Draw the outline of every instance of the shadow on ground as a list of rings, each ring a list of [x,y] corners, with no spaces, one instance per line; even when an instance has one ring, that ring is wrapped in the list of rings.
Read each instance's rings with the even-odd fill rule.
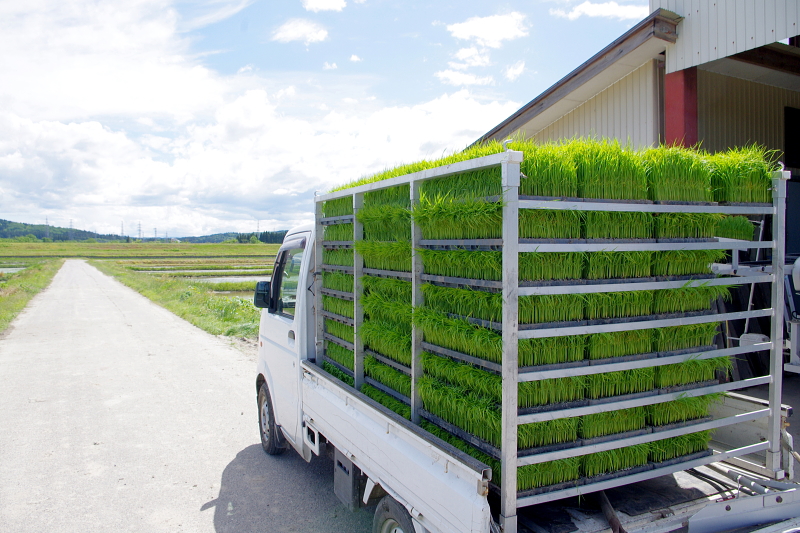
[[[267,456],[259,445],[252,445],[239,452],[223,471],[219,497],[201,506],[201,511],[206,512],[214,507],[214,525],[217,533],[282,532],[339,532],[370,533],[373,515],[369,510],[348,511],[333,494],[333,463],[326,457],[316,457],[308,464],[291,449],[278,456]]]

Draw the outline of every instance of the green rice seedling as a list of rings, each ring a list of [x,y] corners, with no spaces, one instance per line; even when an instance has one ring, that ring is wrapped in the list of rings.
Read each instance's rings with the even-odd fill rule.
[[[519,192],[521,195],[536,196],[577,197],[578,193],[577,168],[571,154],[558,145],[552,144],[536,145],[532,143],[511,143],[510,148],[516,150],[522,150],[525,154],[519,170],[525,175],[521,180]]]
[[[354,262],[353,249],[327,249],[323,249],[323,264],[330,265],[353,266]]]
[[[343,292],[353,293],[353,275],[337,272],[323,272],[323,287],[327,289]]]
[[[570,336],[528,339],[519,340],[519,367],[579,361],[584,359],[587,340],[587,335]]]
[[[725,393],[716,393],[707,395],[695,397],[683,397],[673,401],[647,406],[647,423],[653,426],[661,426],[678,422],[683,422],[703,418],[709,415],[711,405],[721,402]]]
[[[652,213],[632,212],[586,211],[585,216],[584,237],[588,239],[647,239],[653,237],[653,218]]]
[[[369,320],[364,322],[359,332],[366,346],[373,350],[406,366],[411,367],[411,335],[406,324],[399,324],[373,320]]]
[[[425,272],[429,274],[444,276],[486,280],[502,280],[502,253],[493,251],[473,251],[461,249],[443,251],[424,249],[419,249],[418,252],[421,256]]]
[[[500,238],[502,234],[502,203],[482,200],[462,200],[456,199],[449,195],[432,197],[423,196],[413,212],[414,220],[419,224],[424,239],[477,239]],[[522,227],[522,215],[519,222]]]
[[[654,462],[660,462],[705,450],[707,449],[711,434],[709,430],[670,438],[650,443],[649,450],[649,459]]]
[[[580,320],[584,318],[585,312],[585,298],[579,294],[561,294],[557,295],[538,295],[519,298],[519,323],[525,324]]]
[[[653,368],[643,368],[604,373],[587,376],[587,397],[594,399],[628,394],[649,391],[654,388],[655,373]]]
[[[580,417],[579,434],[581,438],[589,439],[597,437],[641,429],[645,427],[647,418],[647,410],[643,407],[637,407],[633,408],[597,413]]]
[[[517,469],[517,489],[521,491],[533,488],[543,487],[568,481],[577,480],[580,476],[580,468],[581,462],[580,457],[575,457],[551,461],[524,466]]]
[[[746,216],[724,216],[718,223],[714,236],[726,238],[745,240],[749,241],[754,239],[755,226]]]
[[[349,350],[337,344],[326,341],[325,346],[326,356],[334,361],[347,368],[353,371],[354,363],[354,354],[352,350]]]
[[[407,397],[411,396],[411,380],[409,376],[389,366],[379,362],[373,357],[368,356],[364,358],[364,370],[366,375],[375,380]]]
[[[326,361],[327,362],[323,362],[322,367],[325,371],[341,381],[351,386],[354,386],[354,379],[337,368],[333,365]]]
[[[426,307],[419,307],[414,309],[413,319],[415,324],[422,329],[425,341],[432,344],[498,363],[501,362],[502,346],[502,338],[500,334],[492,330],[471,324],[464,320],[450,318],[443,314]]]
[[[714,236],[716,228],[725,215],[713,213],[660,213],[655,215],[655,237],[660,239],[683,238],[709,238]]]
[[[361,392],[370,398],[405,418],[411,420],[411,413],[410,406],[402,402],[378,389],[367,384],[363,384],[361,387]]]
[[[519,211],[519,238],[554,239],[576,239],[581,237],[581,228],[583,227],[584,217],[583,213],[579,211],[561,210],[537,210],[525,209]]]
[[[587,477],[623,470],[637,466],[643,465],[647,463],[650,449],[650,445],[646,443],[586,455],[582,457],[582,474]]]
[[[331,217],[351,215],[353,214],[353,200],[351,196],[350,196],[324,202],[322,208],[323,217]]]
[[[675,250],[669,251],[654,252],[651,271],[653,276],[679,276],[701,274],[710,274],[712,263],[719,262],[726,258],[727,254],[726,250]]]
[[[411,282],[392,278],[384,278],[373,276],[363,276],[361,279],[366,293],[373,294],[377,294],[388,300],[396,300],[410,305],[412,300],[412,286]]]
[[[357,241],[354,246],[363,257],[365,267],[383,270],[411,272],[411,245],[409,241],[395,241],[391,242],[375,241]]]
[[[465,453],[482,462],[492,469],[492,480],[495,484],[499,484],[501,468],[499,461],[481,451],[459,438],[430,422],[422,419],[420,426],[428,432]],[[519,477],[519,468],[518,470],[518,479]]]
[[[382,293],[369,293],[364,295],[361,301],[365,312],[368,316],[370,320],[377,320],[395,324],[410,333],[410,328],[412,317],[412,308],[411,304],[396,300],[387,298]]]
[[[448,196],[453,198],[474,199],[502,195],[500,166],[496,167],[480,169],[442,178],[434,179],[423,182],[420,187],[420,197],[425,196],[430,198]]]
[[[325,311],[350,318],[354,318],[355,309],[354,308],[354,302],[345,300],[332,296],[322,295],[323,304],[323,308]]]
[[[354,342],[354,327],[327,318],[324,320],[325,324],[325,330],[330,334],[338,338],[346,341],[352,343]]]
[[[661,201],[684,201],[707,202],[712,200],[710,171],[703,160],[703,155],[694,150],[676,146],[662,146],[645,151],[641,156],[646,170],[650,199]]]
[[[726,286],[716,286],[704,285],[696,287],[686,287],[678,289],[667,289],[655,291],[653,303],[653,312],[657,314],[664,313],[685,312],[711,309],[711,303],[721,297],[726,301],[730,300],[730,287]]]
[[[580,419],[576,417],[551,420],[522,425],[518,426],[518,445],[520,449],[532,448],[537,447],[568,442],[574,442],[577,438],[577,430]]]
[[[653,301],[653,291],[628,291],[624,292],[600,293],[592,293],[584,295],[585,305],[585,315],[587,319],[618,318],[648,315],[652,313]]]
[[[565,147],[572,155],[576,163],[578,191],[579,197],[590,198],[621,199],[647,199],[647,180],[644,165],[636,153],[624,150],[617,140],[594,141],[582,139],[571,141]]]
[[[589,335],[587,344],[589,359],[594,360],[638,354],[647,353],[652,352],[653,334],[653,330],[644,329],[646,330],[634,330],[615,332],[598,333]]]
[[[422,289],[425,301],[425,305],[440,312],[468,317],[472,317],[496,322],[500,322],[502,317],[502,297],[500,293],[493,293],[479,290],[442,287],[430,284],[423,284]]]
[[[723,371],[727,373],[733,367],[729,357],[717,357],[719,358],[701,359],[691,359],[681,363],[656,367],[656,387],[661,388],[692,383],[715,380],[717,371]]]
[[[584,266],[587,254],[578,252],[554,253],[531,252],[519,254],[519,277],[521,281],[565,280],[570,279],[579,279],[583,276]]]
[[[642,251],[632,252],[592,252],[587,254],[585,278],[592,279],[638,278],[650,276],[652,257],[652,252]]]
[[[718,330],[719,322],[709,323],[660,328],[654,330],[654,338],[653,349],[656,351],[670,351],[712,345]]]
[[[363,224],[364,234],[364,239],[374,241],[411,241],[411,212],[408,208],[387,204],[380,204],[360,209],[356,215],[357,220]]]
[[[740,148],[735,148],[709,156],[708,161],[711,172],[711,181],[715,199],[719,202],[736,203],[768,203],[772,201],[771,186],[771,171],[775,165],[770,161],[774,156],[774,152],[770,152],[764,148],[753,145]]]
[[[377,206],[391,206],[409,209],[411,205],[410,198],[410,184],[404,184],[398,186],[367,192],[364,196],[364,207],[369,208]]]
[[[354,230],[352,222],[347,224],[339,224],[324,226],[323,230],[324,240],[327,241],[353,241],[354,235]]]

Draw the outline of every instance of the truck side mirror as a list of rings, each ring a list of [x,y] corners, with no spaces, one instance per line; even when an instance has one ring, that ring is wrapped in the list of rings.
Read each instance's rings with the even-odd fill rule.
[[[270,282],[266,281],[258,281],[256,287],[254,297],[254,303],[255,307],[260,308],[269,308],[270,292]]]

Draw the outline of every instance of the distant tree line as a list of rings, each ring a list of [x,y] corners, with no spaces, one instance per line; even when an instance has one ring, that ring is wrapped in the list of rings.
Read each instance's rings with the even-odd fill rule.
[[[54,241],[66,241],[70,240],[83,241],[91,238],[101,241],[123,241],[127,239],[118,235],[104,234],[100,234],[90,231],[37,224],[29,224],[16,222],[0,219],[0,238],[7,239],[24,239],[23,242],[34,242],[48,239]]]

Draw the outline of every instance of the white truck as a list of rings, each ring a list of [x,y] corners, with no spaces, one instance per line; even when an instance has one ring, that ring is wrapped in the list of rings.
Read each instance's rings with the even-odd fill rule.
[[[759,401],[731,392],[712,418],[699,422],[692,430],[716,429],[713,454],[670,465],[544,492],[518,493],[515,484],[517,466],[656,440],[651,433],[574,448],[549,451],[544,459],[516,454],[516,424],[539,420],[543,414],[524,414],[504,409],[503,482],[496,487],[490,468],[340,381],[321,368],[325,360],[321,272],[330,268],[352,272],[356,278],[371,273],[355,253],[354,267],[330,267],[322,263],[324,225],[353,222],[357,239],[360,229],[356,217],[322,217],[323,201],[350,196],[357,210],[366,192],[409,183],[413,204],[420,182],[474,169],[496,166],[502,167],[505,220],[515,221],[518,209],[535,208],[603,209],[660,212],[705,212],[773,215],[775,240],[763,242],[723,240],[688,245],[693,249],[727,249],[733,251],[733,264],[722,267],[723,276],[703,282],[725,284],[770,283],[773,287],[773,308],[718,315],[713,319],[723,321],[750,317],[783,316],[783,252],[782,231],[786,174],[776,175],[774,204],[766,207],[685,206],[584,201],[575,203],[519,198],[520,152],[509,151],[341,191],[316,197],[316,223],[289,230],[278,253],[271,282],[258,282],[254,303],[262,309],[256,384],[261,440],[266,454],[277,454],[291,447],[307,461],[325,452],[333,456],[335,493],[350,508],[376,504],[374,532],[453,532],[546,531],[538,517],[538,505],[672,475],[681,476],[673,490],[695,490],[689,501],[666,497],[655,505],[660,512],[619,518],[603,496],[603,511],[615,530],[672,531],[688,525],[689,533],[703,533],[778,522],[762,531],[784,531],[800,524],[800,498],[793,483],[775,481],[792,474],[791,438],[784,427],[791,408],[780,405],[783,346],[781,320],[775,320],[770,341],[666,358],[613,363],[615,370],[679,362],[691,357],[731,356],[768,349],[772,356],[771,375],[742,381],[715,384],[696,391],[649,396],[618,403],[579,407],[585,412],[646,405],[684,395],[726,392],[761,384],[770,384],[770,401]],[[513,353],[504,352],[502,368],[504,403],[521,380],[542,379],[518,367]],[[738,263],[738,251],[759,247],[773,250],[773,269],[751,269]],[[582,291],[635,290],[686,286],[686,281],[641,280],[621,286],[582,286]],[[520,287],[513,270],[502,280],[504,301],[513,302],[517,295],[553,292],[553,287]],[[527,248],[517,237],[514,223],[503,223],[503,253],[511,257]],[[503,345],[523,336],[510,309],[504,310]],[[597,365],[550,370],[542,377],[580,375],[597,372]],[[355,383],[363,382],[363,345],[355,342]],[[680,249],[680,244],[648,243],[637,245],[615,245],[627,249]],[[409,277],[416,288],[426,279],[417,257]],[[570,250],[598,251],[610,245],[572,242]],[[354,291],[356,335],[363,313],[358,303],[360,287],[357,280]],[[609,526],[584,517],[580,531],[603,530]],[[414,249],[428,245],[411,222]],[[663,326],[709,319],[695,317],[664,321]],[[410,374],[420,375],[417,345]],[[420,411],[419,399],[412,393],[411,408]],[[674,428],[669,435],[687,433],[687,428]]]

